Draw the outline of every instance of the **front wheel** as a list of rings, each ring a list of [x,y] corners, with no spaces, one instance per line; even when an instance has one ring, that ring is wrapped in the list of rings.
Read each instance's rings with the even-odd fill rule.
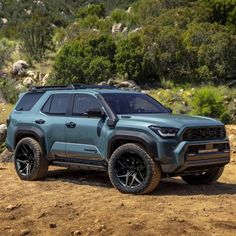
[[[224,170],[224,167],[219,167],[221,168],[217,168],[210,170],[206,171],[197,173],[198,174],[186,175],[180,177],[186,182],[186,183],[194,185],[207,184],[213,183],[214,182],[218,180],[222,174]]]
[[[123,193],[140,194],[146,194],[152,192],[156,188],[159,183],[161,176],[161,170],[159,166],[156,162],[140,145],[132,143],[128,143],[121,146],[116,150],[114,152],[109,160],[108,171],[110,179],[114,187],[116,187],[119,191]]]

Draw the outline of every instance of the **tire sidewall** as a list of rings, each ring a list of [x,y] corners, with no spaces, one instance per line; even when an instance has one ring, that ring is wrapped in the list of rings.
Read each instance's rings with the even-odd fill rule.
[[[23,180],[30,180],[34,179],[38,172],[40,168],[40,159],[42,155],[42,151],[40,146],[36,140],[29,138],[25,138],[20,141],[19,142],[16,147],[14,155],[14,163],[15,169],[19,177]],[[32,150],[34,154],[34,164],[30,174],[26,176],[22,175],[19,171],[17,167],[16,158],[16,154],[21,146],[23,144],[29,145]]]
[[[118,148],[112,155],[109,161],[108,168],[109,176],[112,183],[119,191],[123,193],[138,194],[143,192],[148,186],[152,178],[153,174],[153,170],[151,161],[153,161],[147,152],[140,147],[140,146],[134,144],[130,144],[128,145],[124,145]],[[117,176],[117,174],[115,170],[115,166],[116,162],[119,158],[119,157],[128,152],[136,154],[137,155],[142,159],[146,168],[146,175],[145,179],[139,186],[132,188],[127,187],[121,184]]]

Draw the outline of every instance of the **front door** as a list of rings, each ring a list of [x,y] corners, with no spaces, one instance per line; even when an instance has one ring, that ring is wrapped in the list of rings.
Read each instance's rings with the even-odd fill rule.
[[[65,135],[66,139],[66,154],[68,158],[76,158],[82,160],[94,160],[103,161],[106,148],[105,138],[106,132],[105,133],[106,127],[105,119],[100,117],[88,117],[86,112],[90,109],[102,109],[102,106],[100,102],[95,96],[86,94],[75,94],[74,98],[73,107],[71,112],[71,116],[67,118],[66,125]]]

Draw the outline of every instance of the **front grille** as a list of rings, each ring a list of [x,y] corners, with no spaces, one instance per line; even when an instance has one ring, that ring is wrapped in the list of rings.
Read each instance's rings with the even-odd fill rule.
[[[217,127],[211,127],[193,128],[188,128],[183,134],[183,140],[186,141],[194,141],[209,140],[222,139],[226,137],[226,132],[224,126],[219,126]]]
[[[199,153],[199,151],[206,150],[217,150],[217,152],[222,152],[229,151],[230,147],[228,143],[215,143],[217,144],[212,144],[196,145],[192,145],[187,148],[186,153],[187,157],[189,155],[195,155]]]

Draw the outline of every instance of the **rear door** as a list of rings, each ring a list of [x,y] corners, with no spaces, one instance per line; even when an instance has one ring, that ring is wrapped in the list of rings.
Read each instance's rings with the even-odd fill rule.
[[[105,138],[106,132],[106,128],[105,118],[97,117],[88,117],[86,113],[88,109],[103,109],[101,104],[99,100],[95,96],[87,94],[74,94],[74,100],[71,111],[71,116],[67,118],[65,130],[66,142],[66,154],[68,158],[74,158],[82,160],[95,160],[99,161],[103,160],[104,153],[106,148]]]
[[[65,131],[66,115],[68,111],[71,97],[71,94],[61,93],[59,94],[54,94],[49,97],[41,109],[41,112],[36,115],[38,116],[34,118],[34,123],[38,128],[42,129],[44,134],[45,134],[47,147],[48,147],[48,151],[51,158],[55,159],[58,157],[66,157],[65,148]]]

